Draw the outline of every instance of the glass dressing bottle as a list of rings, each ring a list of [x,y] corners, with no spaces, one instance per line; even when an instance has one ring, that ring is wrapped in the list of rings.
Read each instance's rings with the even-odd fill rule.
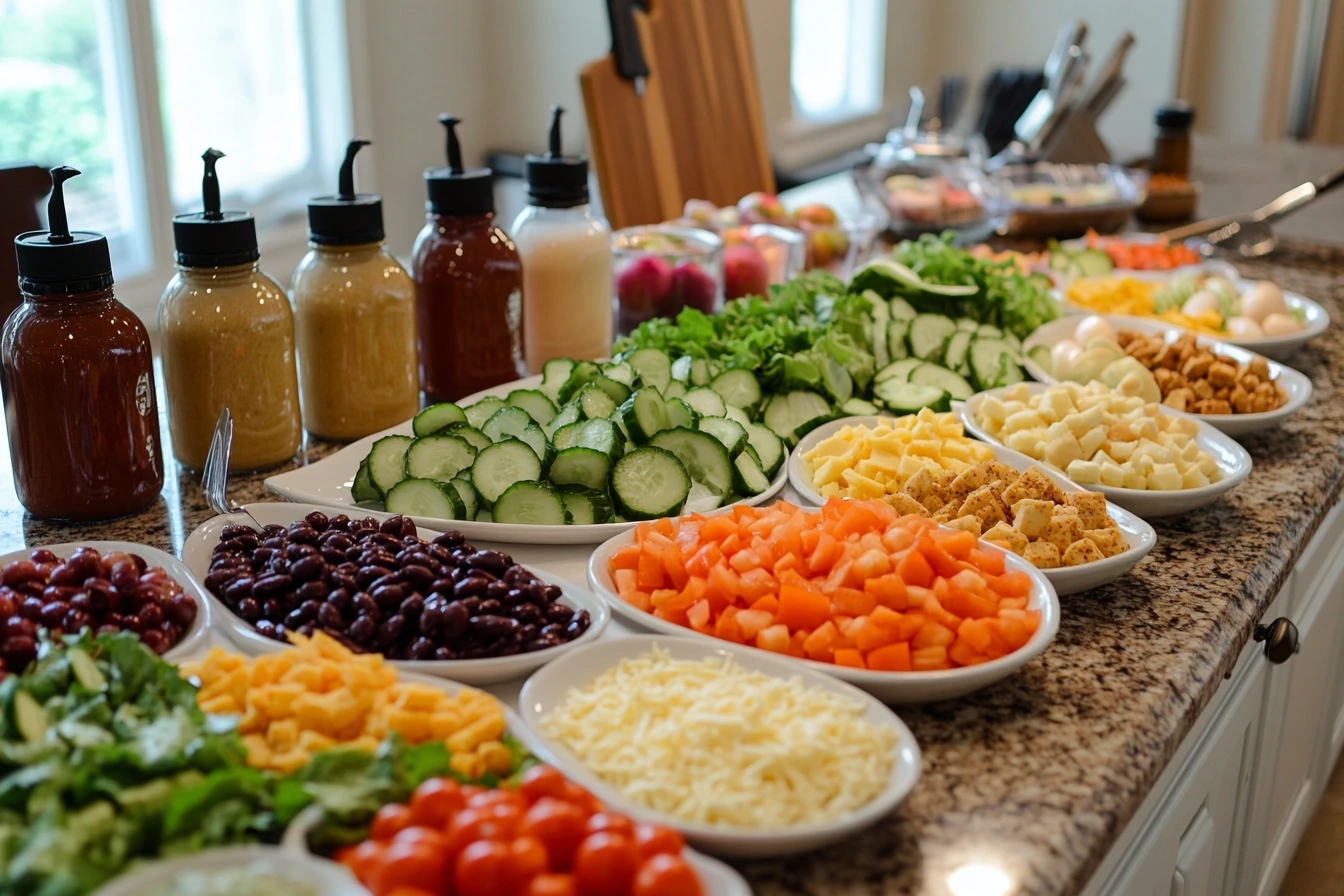
[[[492,173],[490,168],[464,168],[455,128],[461,121],[448,114],[438,118],[446,130],[447,167],[425,169],[427,221],[414,243],[413,260],[420,353],[421,383],[428,402],[454,401],[472,393],[525,375],[522,339],[523,315],[522,278],[519,256],[512,239],[496,225]]]
[[[524,163],[530,203],[511,228],[523,264],[524,352],[531,373],[540,373],[546,361],[555,358],[594,359],[606,357],[611,349],[613,328],[611,231],[604,217],[594,214],[589,202],[588,163],[585,156],[565,156],[562,151],[560,119],[564,109],[553,106],[547,155],[528,155]]]
[[[223,153],[211,148],[204,153],[205,171],[203,179],[204,212],[175,216],[173,223],[177,268],[160,301],[158,318],[165,389],[174,454],[181,464],[195,470],[203,469],[213,431],[222,409],[229,408],[235,424],[229,471],[257,470],[277,465],[291,458],[301,445],[302,429],[292,308],[282,285],[258,268],[259,253],[253,216],[243,211],[221,211],[220,190],[214,166]]]
[[[164,477],[149,335],[137,316],[113,297],[113,279],[107,238],[97,233],[69,230],[62,183],[81,172],[62,166],[51,171],[53,190],[48,206],[48,231],[25,232],[14,239],[23,304],[6,321],[0,343],[0,368],[11,457],[18,499],[36,517],[81,521],[105,520],[138,511],[152,503],[161,491]]]
[[[419,408],[414,287],[410,275],[386,249],[380,196],[355,193],[353,168],[356,154],[369,141],[350,141],[339,175],[338,195],[314,198],[308,205],[310,250],[295,271],[292,288],[304,422],[308,431],[317,437],[335,440],[355,440],[410,419]]]

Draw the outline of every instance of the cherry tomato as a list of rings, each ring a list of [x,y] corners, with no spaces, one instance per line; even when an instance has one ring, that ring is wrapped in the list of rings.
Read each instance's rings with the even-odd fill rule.
[[[410,801],[411,812],[415,824],[438,829],[444,828],[448,820],[453,814],[466,806],[466,799],[463,795],[461,785],[452,779],[432,778],[421,783],[415,790]]]
[[[544,874],[534,878],[524,892],[522,896],[578,896],[578,890],[575,878],[569,874]]]
[[[635,878],[633,896],[702,896],[703,889],[699,879],[695,872],[681,857],[664,854],[658,854],[645,861],[640,867]]]
[[[634,838],[641,859],[647,859],[656,854],[666,854],[680,856],[685,846],[685,841],[680,833],[670,828],[650,824],[640,823],[635,826]]]
[[[626,816],[614,813],[604,812],[598,812],[589,817],[586,823],[585,829],[588,834],[604,831],[620,834],[629,838],[633,839],[635,834],[635,826],[631,819]]]
[[[507,891],[511,872],[511,853],[508,845],[495,841],[483,840],[468,845],[457,858],[453,875],[454,891],[457,896],[496,896]]]
[[[396,843],[408,842],[413,843],[421,843],[442,852],[447,846],[447,837],[441,829],[427,827],[420,825],[412,825],[397,833],[391,842]]]
[[[500,805],[514,806],[522,810],[527,807],[527,803],[522,794],[515,790],[507,789],[494,789],[475,794],[467,799],[466,804],[468,808],[481,808]]]
[[[574,858],[574,872],[582,896],[628,896],[640,864],[635,845],[631,839],[618,833],[598,832],[587,836],[579,846]]]
[[[560,771],[549,765],[537,765],[528,770],[523,776],[518,789],[530,805],[545,796],[564,799],[567,781]]]
[[[384,896],[441,896],[442,891],[430,891],[418,887],[404,886],[398,886]]]
[[[597,812],[602,811],[603,807],[599,800],[584,788],[573,782],[566,782],[565,794],[564,799],[580,808],[584,813],[585,817]]]
[[[403,841],[393,843],[387,847],[381,858],[370,871],[368,886],[376,894],[385,894],[400,886],[418,887],[436,894],[443,894],[448,872],[448,858],[442,851],[423,844]]]
[[[410,807],[404,804],[392,803],[380,808],[375,815],[370,830],[370,837],[375,840],[384,841],[390,841],[397,833],[413,824]]]
[[[510,845],[511,864],[515,889],[524,887],[534,878],[546,872],[548,867],[548,857],[543,843],[534,836],[523,835],[514,840]]]
[[[450,858],[454,858],[472,843],[483,840],[504,841],[512,835],[492,813],[490,808],[484,809],[465,809],[456,813],[451,819],[447,829],[445,851]]]
[[[461,791],[465,799],[469,801],[472,796],[484,792],[488,789],[487,788],[477,785],[461,785]]]
[[[542,843],[549,858],[549,864],[552,871],[565,871],[571,867],[575,852],[585,836],[584,827],[585,817],[579,809],[571,804],[550,798],[542,798],[525,813],[518,828],[518,834],[535,837]]]
[[[366,882],[369,874],[375,864],[379,862],[386,845],[370,838],[362,842],[353,848],[342,861],[361,882]]]

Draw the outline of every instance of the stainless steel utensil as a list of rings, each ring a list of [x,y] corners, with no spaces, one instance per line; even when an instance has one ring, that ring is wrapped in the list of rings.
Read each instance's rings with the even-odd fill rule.
[[[907,139],[913,139],[918,133],[925,103],[925,98],[921,88],[917,86],[910,86],[909,93],[911,104],[904,127],[904,133]]]
[[[1169,230],[1161,235],[1169,241],[1179,241],[1206,234],[1208,242],[1220,251],[1232,253],[1248,258],[1261,257],[1274,251],[1278,243],[1269,224],[1299,209],[1344,182],[1344,166],[1315,180],[1304,183],[1287,191],[1249,215],[1232,215],[1209,219]]]
[[[1127,54],[1135,42],[1134,35],[1126,30],[1093,81],[1080,105],[1086,112],[1094,118],[1098,117],[1118,89],[1112,85],[1123,82],[1122,71]]]
[[[207,505],[218,515],[245,513],[258,530],[265,528],[241,506],[230,504],[227,498],[227,484],[228,466],[233,430],[231,414],[228,408],[224,408],[217,422],[201,476],[202,488]]]

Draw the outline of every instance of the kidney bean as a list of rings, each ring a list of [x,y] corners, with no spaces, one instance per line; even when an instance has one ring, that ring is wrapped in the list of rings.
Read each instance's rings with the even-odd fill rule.
[[[8,637],[0,644],[0,654],[4,658],[7,668],[13,671],[21,671],[37,657],[37,643],[34,636],[17,635]]]
[[[450,579],[441,578],[433,581],[427,590],[427,593],[450,595],[454,594],[455,590],[455,583]]]
[[[542,610],[534,604],[528,603],[516,603],[505,608],[506,614],[522,623],[537,626],[543,624],[544,618]]]
[[[435,580],[435,573],[427,567],[415,565],[404,566],[400,573],[407,584],[414,590],[424,593],[428,590]]]
[[[542,584],[542,595],[546,601],[552,603],[560,599],[562,595],[562,590],[559,586],[552,584]]]
[[[326,599],[331,589],[325,582],[320,579],[306,582],[300,586],[295,593],[297,598],[301,601],[316,600],[320,601]]]
[[[330,524],[328,517],[323,513],[319,511],[313,511],[305,516],[305,521],[314,529],[320,532],[326,530]]]
[[[490,599],[503,603],[510,589],[507,583],[498,580],[490,583],[487,587],[485,596]]]
[[[38,620],[44,626],[50,629],[61,628],[69,608],[66,603],[58,601],[52,601],[42,605],[39,611]]]
[[[391,574],[391,570],[385,567],[379,566],[363,566],[359,570],[355,577],[355,581],[358,587],[362,589],[367,588],[374,582],[386,576]]]
[[[389,645],[395,643],[401,636],[406,627],[406,619],[398,614],[394,614],[385,619],[379,627],[377,641],[380,645]]]
[[[236,555],[244,549],[242,544],[237,538],[220,541],[212,550],[212,556],[217,556],[221,554]]]
[[[53,551],[46,549],[37,549],[30,553],[28,559],[35,564],[47,564],[59,562],[59,558]]]
[[[164,614],[162,608],[156,603],[146,603],[139,608],[138,613],[142,623],[147,628],[156,628],[160,626],[164,620]]]
[[[340,550],[326,548],[321,551],[321,556],[328,564],[335,565],[341,563],[345,558],[344,552]]]
[[[317,530],[305,521],[297,521],[290,525],[287,531],[287,537],[290,542],[304,544],[315,544],[318,538],[318,534]]]
[[[407,592],[402,585],[394,583],[377,586],[369,592],[380,608],[387,612],[394,610],[405,599]]]
[[[499,601],[492,599],[485,599],[478,605],[475,615],[496,615],[500,613],[502,609],[502,605]]]
[[[93,626],[92,616],[88,613],[71,607],[67,612],[61,627],[66,633],[76,633]],[[165,640],[165,649],[172,644]]]
[[[401,532],[403,516],[395,515],[382,521],[378,527],[380,533],[396,536],[400,536]]]
[[[94,610],[93,603],[88,592],[80,591],[72,595],[67,602],[68,606],[86,613],[92,613]]]
[[[522,646],[523,652],[534,652],[540,650],[548,649],[560,645],[561,641],[553,636],[542,635],[533,640],[525,642]]]
[[[55,567],[51,574],[49,581],[53,586],[73,586],[79,584],[86,576],[80,575],[81,570],[68,561]]]
[[[246,525],[237,524],[227,526],[221,531],[221,539],[233,539],[243,535],[255,535],[257,531]]]
[[[485,597],[491,581],[479,575],[473,575],[459,581],[454,590],[454,596],[458,598],[475,597]]]
[[[18,608],[18,613],[24,618],[36,622],[41,619],[42,610],[45,604],[41,597],[36,595],[28,595],[23,599]]]
[[[424,599],[418,594],[413,593],[403,599],[399,606],[397,613],[405,618],[409,621],[414,622],[419,619],[423,610],[425,603]]]
[[[339,514],[329,519],[329,525],[333,528],[339,529],[345,527],[350,521],[349,517],[344,514]]]
[[[184,631],[190,628],[194,622],[198,613],[198,608],[195,600],[185,595],[178,595],[172,601],[169,608],[169,614],[172,621]]]
[[[353,598],[355,611],[359,614],[371,616],[375,621],[381,621],[383,614],[377,602],[366,592],[357,592]]]
[[[546,609],[545,614],[548,621],[552,622],[565,624],[569,622],[573,615],[573,610],[567,606],[559,603],[552,603]]]
[[[235,579],[224,588],[223,596],[226,601],[235,604],[243,599],[253,595],[254,581],[251,577],[244,576]]]
[[[317,620],[324,628],[335,629],[344,628],[345,622],[342,612],[330,602],[321,604],[317,612]]]
[[[268,638],[275,638],[275,624],[266,619],[261,619],[256,621],[254,627],[258,634]]]
[[[445,547],[450,549],[461,545],[465,543],[465,538],[460,531],[453,530],[449,530],[435,537],[431,542],[433,545]]]
[[[307,556],[320,554],[319,550],[316,546],[309,544],[294,543],[288,545],[285,549],[284,554],[285,558],[292,562],[298,561]]]
[[[440,637],[446,640],[456,638],[469,628],[471,614],[470,610],[463,601],[454,601],[445,605],[442,610],[438,630]]]
[[[355,604],[352,596],[353,592],[343,588],[338,588],[329,592],[325,601],[335,606],[344,614],[349,613]]]
[[[473,630],[485,636],[496,638],[505,637],[514,633],[519,626],[518,622],[512,618],[488,614],[470,617],[470,625]]]
[[[327,568],[326,561],[319,555],[315,553],[301,558],[291,566],[290,575],[296,581],[301,583],[311,582],[324,574]]]
[[[433,659],[436,649],[436,644],[431,640],[424,637],[420,637],[413,642],[409,650],[409,657],[410,659],[423,661]]]
[[[378,624],[370,615],[361,615],[354,620],[347,630],[348,636],[356,643],[362,645],[370,645],[378,633]]]
[[[271,598],[261,601],[262,613],[264,617],[274,620],[278,620],[284,613],[288,612],[288,608],[278,599]]]
[[[15,615],[16,604],[14,596],[10,593],[0,594],[0,622]]]
[[[271,535],[261,542],[261,547],[273,551],[283,550],[285,546],[286,542],[284,538],[277,535]]]
[[[329,586],[334,589],[342,589],[352,594],[360,590],[355,576],[346,573],[338,569],[329,571],[326,580]]]
[[[511,564],[510,559],[503,553],[491,550],[479,550],[467,557],[467,562],[472,568],[489,572],[495,576],[501,576]]]

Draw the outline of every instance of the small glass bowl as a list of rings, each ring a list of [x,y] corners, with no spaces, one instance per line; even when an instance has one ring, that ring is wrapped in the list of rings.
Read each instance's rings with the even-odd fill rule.
[[[956,231],[971,240],[984,239],[1005,221],[1005,204],[992,183],[979,170],[963,161],[922,160],[908,162],[892,161],[882,162],[872,159],[851,172],[855,186],[866,199],[884,206],[890,216],[887,231],[895,239],[910,239],[927,232]]]
[[[803,270],[807,253],[806,236],[799,230],[768,224],[751,224],[724,228],[720,231],[725,247],[725,295],[730,298],[753,294],[767,295],[761,287],[760,276],[752,273],[753,264],[751,257],[742,258],[742,251],[733,247],[743,246],[755,249],[764,261],[764,285],[786,283]]]
[[[806,241],[805,270],[823,269],[842,280],[848,280],[852,272],[871,258],[876,238],[882,223],[881,219],[877,214],[865,211],[852,218],[843,218],[831,223],[798,222]]]
[[[622,229],[613,234],[613,310],[616,332],[626,336],[641,323],[655,317],[674,318],[685,307],[693,307],[707,314],[717,312],[723,305],[723,242],[715,233],[699,228],[659,224]]]
[[[1039,163],[1006,165],[992,175],[1009,206],[1008,235],[1018,236],[1066,238],[1083,235],[1089,228],[1101,233],[1112,233],[1122,229],[1146,195],[1147,172],[1110,165]]]

